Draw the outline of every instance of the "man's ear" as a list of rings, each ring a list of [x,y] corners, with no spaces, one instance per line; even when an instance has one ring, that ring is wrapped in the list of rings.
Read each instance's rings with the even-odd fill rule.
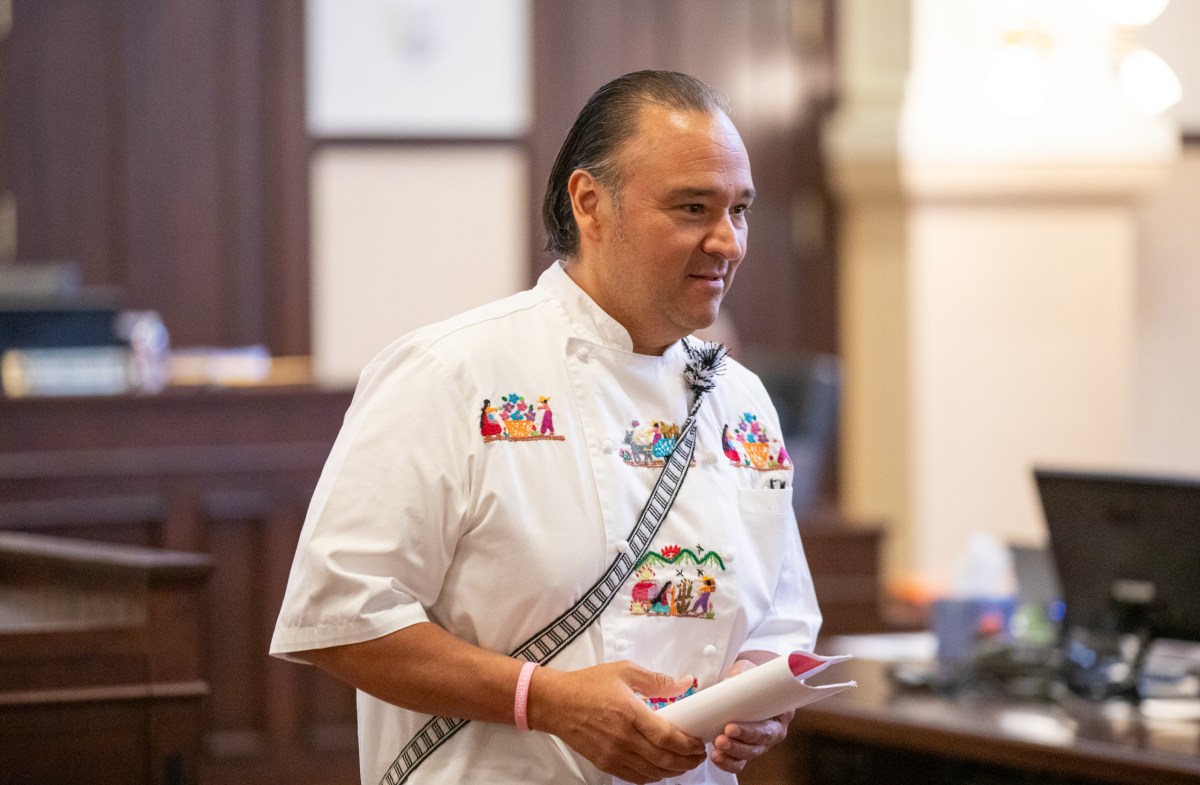
[[[590,173],[582,169],[576,169],[569,177],[567,188],[574,216],[580,236],[595,241],[599,240],[604,221],[602,206],[607,200],[607,195],[599,181]]]

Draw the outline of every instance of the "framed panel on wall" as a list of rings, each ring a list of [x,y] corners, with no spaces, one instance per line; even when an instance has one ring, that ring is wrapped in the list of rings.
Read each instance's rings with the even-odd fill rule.
[[[354,0],[307,0],[307,127],[314,138],[428,138],[513,139],[525,135],[530,123],[530,0]]]

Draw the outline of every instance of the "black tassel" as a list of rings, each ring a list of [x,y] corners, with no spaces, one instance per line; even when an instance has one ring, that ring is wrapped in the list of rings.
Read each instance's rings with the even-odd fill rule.
[[[712,342],[700,342],[697,346],[685,339],[684,344],[689,357],[684,373],[685,380],[697,403],[704,394],[714,389],[716,385],[716,377],[724,371],[724,361],[729,353],[723,344]]]

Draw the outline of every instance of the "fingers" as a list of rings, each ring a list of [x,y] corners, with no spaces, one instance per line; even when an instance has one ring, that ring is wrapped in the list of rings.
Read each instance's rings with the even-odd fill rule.
[[[638,711],[634,716],[634,728],[654,747],[684,758],[699,756],[699,759],[685,770],[690,770],[703,759],[705,748],[703,741],[690,736],[675,728],[652,711],[644,707],[645,711]]]
[[[638,705],[634,707],[633,726],[635,733],[620,746],[620,758],[612,760],[613,768],[604,768],[630,782],[652,782],[682,774],[699,766],[705,760],[705,748],[703,742],[682,734],[657,717],[647,707]]]
[[[633,750],[643,765],[633,764],[640,772],[649,776],[651,781],[677,775],[692,770],[703,762],[706,752],[703,741],[689,736],[676,729],[638,700],[632,718],[633,727],[642,738]],[[645,669],[627,662],[622,677],[631,688],[646,696],[678,696],[694,684],[693,676],[673,677]]]
[[[633,783],[646,783],[677,776],[693,769],[704,761],[705,749],[702,742],[682,734],[656,715],[635,695],[634,691],[655,696],[679,694],[691,685],[691,678],[677,679],[648,671],[630,663],[610,663],[568,673],[548,670],[540,685],[536,678],[531,686],[531,725],[537,719],[536,727],[556,735],[602,770]],[[553,706],[555,711],[544,720],[540,704]]]
[[[621,676],[630,687],[645,696],[650,697],[674,697],[680,695],[692,686],[695,678],[691,676],[674,677],[648,670],[632,663],[627,662]]]
[[[748,761],[760,756],[786,737],[788,725],[792,712],[761,722],[747,723],[732,723],[726,726],[725,732],[714,741],[713,752],[711,758],[714,764],[726,771],[737,773],[741,771]]]
[[[685,756],[704,754],[704,745],[702,741],[686,735],[672,726],[646,707],[639,705],[640,710],[634,715],[634,725],[645,738],[657,747]],[[683,694],[696,683],[693,676],[674,677],[644,669],[632,663],[626,663],[627,668],[621,675],[629,686],[644,696],[655,697],[673,697]]]

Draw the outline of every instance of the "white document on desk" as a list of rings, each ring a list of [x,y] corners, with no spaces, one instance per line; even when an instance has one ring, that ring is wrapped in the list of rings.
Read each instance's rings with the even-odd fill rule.
[[[833,684],[809,685],[804,681],[834,664],[850,659],[853,655],[822,656],[802,651],[796,651],[776,658],[659,709],[658,714],[683,732],[708,742],[716,738],[729,722],[754,722],[767,719],[858,685],[853,681]]]

